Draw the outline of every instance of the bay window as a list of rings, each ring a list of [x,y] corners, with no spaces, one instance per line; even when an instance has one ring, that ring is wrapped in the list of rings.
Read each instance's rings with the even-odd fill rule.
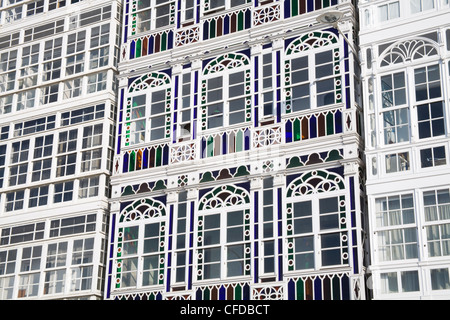
[[[292,248],[293,254],[293,260],[288,262],[293,270],[317,270],[329,266],[336,266],[348,264],[348,235],[345,229],[345,223],[343,201],[343,196],[333,196],[316,199],[307,199],[295,198],[292,203],[288,203],[288,248]]]
[[[129,140],[130,145],[138,144],[146,142],[153,142],[170,137],[170,132],[168,124],[170,117],[170,112],[171,94],[170,87],[165,84],[152,86],[146,90],[141,90],[136,94],[134,94],[128,98],[130,114],[130,120],[127,124],[127,129],[130,135]]]
[[[259,99],[263,102],[259,104],[262,105],[262,117],[270,117],[276,115],[277,95],[276,90],[278,86],[277,84],[280,71],[276,57],[276,53],[272,52],[272,48],[264,50],[260,60],[261,62],[261,66],[259,72],[261,80],[259,81],[260,87],[260,95]]]
[[[192,110],[193,102],[192,96],[193,88],[195,87],[194,78],[190,72],[180,74],[179,88],[180,96],[178,99],[178,121],[177,135],[180,140],[188,140],[192,135],[192,129],[193,131],[192,122],[193,114]]]
[[[226,73],[212,76],[205,81],[207,90],[206,99],[207,107],[207,129],[222,127],[243,123],[246,121],[246,109],[248,105],[250,97],[247,93],[246,84],[250,74],[247,70],[233,71],[228,74]]]
[[[176,235],[174,239],[174,252],[173,254],[174,258],[173,269],[174,275],[173,280],[173,284],[178,286],[185,285],[188,279],[188,271],[190,263],[189,256],[189,234],[190,208],[189,203],[187,200],[187,192],[180,192],[178,196],[178,203],[175,207],[177,212],[175,225]]]
[[[339,58],[339,49],[333,49],[320,52],[313,50],[308,51],[306,55],[291,58],[286,65],[288,67],[287,78],[288,85],[286,89],[287,100],[289,105],[290,110],[294,112],[299,111],[308,110],[337,103],[342,100],[338,89],[341,85],[340,68],[339,62],[337,58]]]
[[[141,33],[145,32],[170,25],[174,23],[175,19],[175,1],[171,0],[141,0],[137,2],[137,6],[135,14],[136,18],[136,29],[137,33]]]
[[[220,279],[246,275],[246,261],[250,248],[250,244],[247,233],[248,219],[248,213],[244,210],[229,210],[218,213],[219,212],[202,215],[201,225],[202,229],[202,243],[198,250],[199,263],[202,279]]]
[[[428,256],[430,257],[450,256],[450,196],[449,189],[440,189],[438,190],[427,191],[423,193],[423,198],[425,214]]]
[[[419,140],[438,136],[442,136],[446,134],[445,113],[440,72],[440,65],[429,65],[383,75],[380,78],[380,90],[381,116],[384,145],[406,142],[410,142],[412,136],[417,136]],[[411,123],[411,119],[417,120],[417,126]],[[410,91],[405,89],[409,86],[414,89]],[[410,113],[415,112],[415,115]]]
[[[376,210],[376,243],[378,247],[378,259],[381,261],[390,261],[410,259],[414,259],[418,257],[418,243],[413,198],[413,194],[405,194],[378,198],[375,200]]]
[[[147,222],[148,223],[137,225],[132,225],[122,228],[123,240],[121,243],[121,258],[117,260],[121,268],[121,283],[121,288],[151,286],[162,284],[162,273],[164,269],[164,253],[161,249],[164,247],[165,223],[162,221]]]

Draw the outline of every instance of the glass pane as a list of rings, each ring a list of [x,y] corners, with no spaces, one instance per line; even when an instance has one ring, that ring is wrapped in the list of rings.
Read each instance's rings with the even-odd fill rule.
[[[338,199],[337,197],[333,197],[331,198],[321,199],[319,200],[320,212],[321,214],[325,213],[336,212],[338,211]]]
[[[306,110],[310,108],[309,88],[309,84],[298,86],[292,88],[292,106],[291,106],[293,111],[297,111]]]
[[[214,128],[223,126],[223,117],[222,115],[218,115],[220,116],[210,117],[208,119],[208,129],[210,128]]]
[[[434,8],[434,0],[423,0],[423,10],[429,10]]]
[[[239,227],[228,228],[227,231],[227,241],[228,243],[233,242],[242,241],[243,239],[243,229],[240,225]]]
[[[208,79],[208,89],[215,89],[222,88],[223,86],[223,79],[221,76],[219,77]]]
[[[400,12],[399,1],[392,3],[389,4],[389,19],[391,19],[398,18],[400,16]]]
[[[308,233],[312,232],[312,218],[306,218],[302,219],[298,219],[294,220],[294,234],[297,234]]]
[[[432,290],[443,290],[450,289],[450,286],[449,273],[447,268],[441,268],[443,269],[438,269],[430,270],[432,286]]]
[[[406,94],[405,89],[402,88],[394,91],[395,97],[395,105],[401,105],[406,103]]]
[[[314,268],[314,251],[313,236],[309,237],[303,237],[295,239],[295,250],[296,254],[295,257],[295,266],[296,270],[307,269]]]
[[[398,291],[397,273],[396,272],[393,272],[389,273],[383,273],[381,274],[382,292],[387,294],[388,293],[397,293]]]
[[[220,276],[220,264],[216,263],[214,264],[209,264],[204,266],[203,269],[203,275],[204,279],[208,279],[219,278]]]
[[[450,203],[450,195],[449,190],[441,190],[437,191],[437,196],[438,202],[439,204]]]
[[[209,8],[212,9],[226,5],[225,4],[225,0],[210,0],[209,4]]]
[[[246,99],[244,98],[239,99],[231,100],[229,103],[229,110],[230,112],[237,111],[245,109],[245,105]]]
[[[341,264],[341,250],[339,249],[333,249],[331,250],[326,250],[322,251],[322,265],[324,266],[337,265]]]
[[[148,239],[144,240],[144,253],[158,252],[159,250],[159,239],[155,238],[157,239]]]
[[[243,221],[243,212],[241,211],[235,211],[233,212],[228,212],[227,215],[227,225],[229,226],[242,225]]]
[[[221,249],[219,248],[210,248],[208,249],[204,249],[203,252],[204,257],[204,262],[207,263],[213,262],[220,261],[220,255]]]
[[[440,102],[435,102],[430,104],[431,117],[434,118],[440,118],[444,116],[443,111],[443,106],[442,101],[438,101]]]
[[[420,150],[421,163],[421,167],[424,168],[433,166],[432,157],[432,150],[430,149],[423,149],[425,150]]]
[[[434,148],[433,149],[434,165],[442,165],[446,164],[446,157],[445,148],[443,145],[442,147],[438,147]]]
[[[204,245],[208,245],[217,244],[220,242],[220,232],[219,230],[215,230],[213,231],[205,231],[204,234],[204,239],[203,241]]]
[[[145,229],[144,236],[145,238],[152,237],[157,237],[159,234],[159,223],[153,223],[155,224],[151,224],[145,225]]]
[[[220,214],[215,214],[213,215],[209,215],[204,217],[204,225],[205,229],[209,229],[216,228],[220,227]]]
[[[412,13],[417,13],[421,11],[421,9],[420,2],[423,0],[411,0],[410,3],[411,14]]]
[[[386,5],[383,5],[379,6],[379,15],[380,21],[384,21],[388,20],[388,6]]]

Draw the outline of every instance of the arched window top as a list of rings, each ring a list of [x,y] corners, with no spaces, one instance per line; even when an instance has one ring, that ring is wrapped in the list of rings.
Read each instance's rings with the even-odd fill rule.
[[[207,193],[200,199],[199,204],[199,210],[217,209],[218,208],[228,207],[236,205],[241,205],[250,203],[250,197],[248,193],[245,189],[230,185],[218,187]]]
[[[338,43],[338,38],[334,33],[327,31],[319,31],[317,32],[311,32],[303,35],[298,38],[291,43],[289,45],[286,50],[286,54],[289,55],[298,53],[334,44]]]
[[[313,171],[304,173],[303,175],[290,183],[287,188],[287,197],[301,196],[320,193],[327,192],[343,190],[345,189],[345,184],[343,178],[337,174],[323,170],[315,170]]]
[[[146,199],[141,199],[137,200],[128,206],[121,212],[119,222],[137,221],[142,219],[146,219],[162,217],[166,216],[165,205],[159,201],[154,200],[149,198],[144,198]]]
[[[405,41],[397,42],[393,44],[380,54],[381,59],[380,62],[380,67],[384,67],[393,65],[412,61],[420,59],[427,57],[434,56],[438,54],[438,44],[432,40],[422,37],[417,37],[417,38]]]
[[[250,65],[250,61],[248,57],[244,54],[232,53],[228,53],[210,61],[204,68],[203,75],[207,75],[212,74],[226,70],[237,68]]]
[[[130,93],[145,90],[149,88],[153,88],[166,85],[170,85],[170,82],[171,84],[170,78],[167,74],[158,72],[154,72],[152,73],[146,74],[133,81],[129,87],[129,91]]]

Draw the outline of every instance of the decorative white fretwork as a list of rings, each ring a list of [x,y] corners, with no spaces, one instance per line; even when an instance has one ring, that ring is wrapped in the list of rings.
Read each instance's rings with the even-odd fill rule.
[[[309,172],[307,172],[289,184],[287,188],[287,197],[303,196],[306,195],[327,192],[336,191],[345,189],[345,184],[343,178],[338,175],[338,174],[326,171],[327,170],[316,170]]]
[[[189,44],[198,42],[200,39],[200,31],[199,27],[192,27],[194,28],[190,28],[182,30],[176,33],[175,40],[175,46],[178,47]]]
[[[134,221],[144,219],[156,218],[161,217],[166,215],[165,208],[164,204],[158,201],[146,198],[148,199],[141,199],[134,202],[125,208],[121,213],[120,222]]]
[[[196,158],[196,145],[193,143],[187,143],[189,144],[184,144],[171,147],[170,158],[171,163],[178,163],[186,161],[193,160]]]
[[[323,31],[321,32],[312,32],[304,35],[300,37],[289,45],[286,51],[287,56],[288,55],[303,52],[311,49],[320,48],[328,45],[335,44],[338,42],[337,36],[331,32]]]
[[[284,300],[284,290],[283,286],[279,285],[280,286],[270,286],[257,288],[253,288],[252,290],[253,300]]]
[[[248,57],[242,54],[233,53],[229,53],[221,56],[209,62],[207,66],[204,69],[203,73],[206,75],[211,74],[229,69],[240,68],[238,67],[248,66],[250,63]]]
[[[411,40],[395,43],[386,49],[380,56],[382,57],[381,59],[380,66],[383,67],[415,60],[420,59],[438,54],[437,44],[430,40],[425,38],[419,38]]]
[[[214,209],[233,206],[238,205],[242,205],[250,203],[250,197],[247,191],[244,189],[230,185],[218,187],[209,192],[202,197],[199,202],[199,210],[203,210]]]
[[[281,127],[277,126],[275,127],[266,128],[255,130],[254,129],[253,136],[253,147],[256,148],[264,147],[265,146],[276,145],[280,144],[282,141],[282,132]]]
[[[170,78],[167,74],[155,72],[154,73],[146,74],[133,81],[129,87],[129,93],[144,90],[148,88],[152,88],[165,85],[170,85]]]
[[[258,9],[256,9],[253,13],[253,22],[254,26],[256,26],[275,21],[279,20],[281,17],[281,11],[280,6],[281,5],[277,4],[276,5],[272,5]]]

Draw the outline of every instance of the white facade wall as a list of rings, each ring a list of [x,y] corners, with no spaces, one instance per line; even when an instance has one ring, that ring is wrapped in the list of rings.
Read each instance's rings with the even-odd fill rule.
[[[448,225],[449,155],[449,30],[449,1],[360,1],[359,9],[361,30],[359,35],[362,61],[362,76],[364,85],[367,181],[367,188],[370,228],[371,257],[370,268],[374,299],[448,299],[450,290],[449,276]],[[389,77],[393,78],[394,74],[397,81],[390,82]]]
[[[104,281],[106,237],[108,226],[111,161],[113,155],[116,109],[115,79],[122,8],[119,1],[8,1],[1,1],[0,12],[1,65],[0,104],[0,182],[0,299],[98,299],[102,297]]]

